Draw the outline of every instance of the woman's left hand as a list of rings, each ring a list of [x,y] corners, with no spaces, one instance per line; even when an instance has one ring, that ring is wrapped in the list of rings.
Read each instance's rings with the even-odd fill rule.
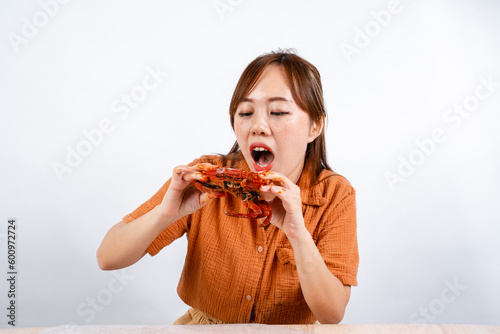
[[[286,234],[289,239],[293,239],[305,230],[305,225],[302,210],[302,204],[300,194],[300,188],[285,176],[279,173],[270,171],[259,172],[259,178],[271,180],[273,183],[269,185],[261,186],[261,190],[263,194],[269,193],[277,197],[281,200],[281,204],[284,211],[284,217],[280,217],[279,212],[275,212],[276,205],[270,204],[273,208],[273,217],[278,219],[271,219],[271,223],[281,229]]]

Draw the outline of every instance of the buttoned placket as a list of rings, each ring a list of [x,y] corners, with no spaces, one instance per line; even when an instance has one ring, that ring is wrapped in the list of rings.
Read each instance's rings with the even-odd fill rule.
[[[251,313],[255,302],[255,297],[257,293],[257,290],[259,283],[262,279],[263,271],[264,271],[266,242],[265,232],[264,228],[258,227],[256,235],[255,256],[250,257],[251,262],[249,267],[249,278],[246,285],[247,287],[244,292],[244,297],[247,302],[245,309],[247,309],[249,314],[248,320],[250,321],[251,317]],[[256,272],[261,274],[255,275],[250,274]],[[257,224],[253,220],[252,223]]]

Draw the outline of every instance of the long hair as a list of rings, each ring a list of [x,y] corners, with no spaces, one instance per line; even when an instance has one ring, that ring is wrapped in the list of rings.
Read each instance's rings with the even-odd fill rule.
[[[323,169],[332,170],[327,161],[325,138],[325,128],[327,115],[323,96],[323,92],[320,75],[316,67],[304,59],[295,54],[295,50],[287,50],[279,50],[266,54],[260,56],[251,62],[243,72],[237,84],[232,97],[229,110],[231,125],[234,131],[234,120],[238,104],[250,94],[266,67],[272,64],[278,64],[284,69],[290,90],[295,101],[300,108],[309,114],[313,122],[322,125],[322,130],[320,135],[312,142],[308,144],[305,157],[306,165],[314,183]],[[241,152],[237,140],[225,158],[241,156]]]

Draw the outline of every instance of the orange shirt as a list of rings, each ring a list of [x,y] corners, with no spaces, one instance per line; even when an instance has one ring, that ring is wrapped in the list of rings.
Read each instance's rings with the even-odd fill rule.
[[[255,219],[229,217],[224,212],[249,212],[243,203],[234,196],[228,196],[211,200],[206,206],[192,214],[182,218],[163,230],[146,250],[152,256],[186,233],[188,241],[187,255],[177,290],[180,297],[186,304],[205,312],[219,320],[232,323],[246,323],[251,322],[273,324],[313,323],[316,319],[306,303],[301,290],[292,247],[285,234],[273,224],[263,229]],[[308,173],[303,173],[297,184],[300,188],[305,224],[330,271],[345,285],[357,285],[358,254],[356,228],[355,191],[345,178],[331,171],[323,170],[316,184],[312,184]],[[153,197],[122,219],[127,223],[140,217],[161,203],[169,184],[169,179]],[[204,162],[223,165],[219,156],[204,156],[189,165]],[[230,161],[226,166],[250,170],[244,160]]]

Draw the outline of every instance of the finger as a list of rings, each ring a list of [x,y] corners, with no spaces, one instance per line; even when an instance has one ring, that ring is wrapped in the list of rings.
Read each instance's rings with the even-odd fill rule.
[[[202,193],[200,196],[200,203],[203,205],[205,205],[209,200],[221,197],[223,197],[227,194],[223,192],[213,192],[211,193]]]
[[[217,168],[220,166],[209,164],[211,163],[202,163],[191,166],[183,165],[180,165],[174,168],[174,174],[180,174],[189,172],[194,171],[201,171],[212,170]]]
[[[279,198],[282,202],[286,202],[287,201],[289,197],[287,193],[289,193],[289,192],[286,188],[274,185],[270,184],[272,185],[267,185],[261,186],[262,196],[260,197],[267,201],[271,201],[275,199],[275,198]]]
[[[286,187],[285,187],[272,184],[270,185],[264,185],[260,188],[262,193],[265,194],[270,194],[281,199],[283,202],[296,201],[300,201],[300,189],[296,186],[296,190],[295,188],[290,189]]]
[[[189,167],[191,171],[205,171],[214,170],[218,168],[219,168],[219,166],[208,163],[201,163]]]
[[[186,171],[186,169],[189,169],[189,167],[185,165],[179,165],[174,168],[174,172],[175,174],[179,174]]]
[[[288,179],[287,177],[280,173],[272,171],[263,171],[258,173],[260,178],[266,180],[271,180],[274,184],[284,186],[291,187],[293,183],[293,182]]]
[[[274,185],[265,185],[261,186],[261,192],[271,193],[281,198],[281,195],[284,193],[288,191],[285,187]]]
[[[183,175],[183,179],[188,182],[192,182],[193,180],[204,181],[208,181],[208,176],[206,176],[203,172],[217,169],[220,166],[216,165],[213,165],[209,163],[202,163],[191,166],[188,166],[184,168],[180,169],[186,174]]]
[[[200,203],[202,206],[206,204],[211,198],[210,194],[208,193],[202,193],[200,196]]]
[[[208,179],[208,177],[200,172],[187,172],[182,175],[182,178],[187,182],[191,182],[195,180],[202,181],[207,181]]]
[[[184,187],[189,184],[196,180],[204,182],[208,181],[208,177],[204,175],[200,172],[195,172],[191,171],[191,167],[183,165],[181,165],[174,168],[172,178],[172,186],[175,182],[178,186]]]
[[[260,187],[265,189],[264,194],[276,197],[280,199],[284,209],[288,213],[294,213],[301,212],[302,207],[301,203],[300,193],[296,193],[295,191],[280,186],[274,185],[268,185]]]
[[[188,167],[184,165],[182,165],[175,167],[173,170],[172,176],[173,180],[180,181],[182,177],[182,173],[186,172],[186,170]]]
[[[261,179],[270,180],[274,181],[275,182],[283,182],[284,178],[285,179],[287,178],[282,174],[277,172],[271,171],[260,171],[262,172],[258,172],[258,174]]]

